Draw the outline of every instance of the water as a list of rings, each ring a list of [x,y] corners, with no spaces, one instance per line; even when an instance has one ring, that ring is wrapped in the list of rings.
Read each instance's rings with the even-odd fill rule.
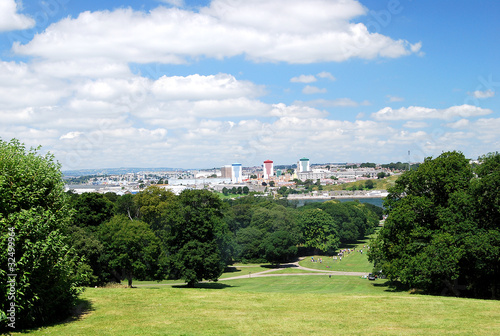
[[[338,199],[333,199],[341,202],[358,201],[362,203],[367,203],[375,205],[383,208],[383,204],[384,198],[340,198]],[[324,202],[332,200],[330,199],[313,199],[309,200],[302,199],[298,200],[297,199],[298,205],[299,207],[313,202]]]

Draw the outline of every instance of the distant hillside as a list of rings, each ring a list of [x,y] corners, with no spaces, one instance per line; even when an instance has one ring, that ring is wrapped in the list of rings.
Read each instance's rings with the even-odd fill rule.
[[[125,168],[114,168],[92,169],[70,170],[62,171],[63,175],[66,177],[89,176],[90,175],[114,175],[130,173],[147,172],[177,171],[183,171],[187,169],[175,168]]]
[[[386,190],[391,187],[395,185],[395,181],[398,179],[399,175],[394,175],[381,179],[373,179],[374,185],[373,190]],[[324,186],[322,190],[346,190],[354,186],[364,185],[366,180],[361,180],[359,181],[346,183],[338,185],[332,185]]]

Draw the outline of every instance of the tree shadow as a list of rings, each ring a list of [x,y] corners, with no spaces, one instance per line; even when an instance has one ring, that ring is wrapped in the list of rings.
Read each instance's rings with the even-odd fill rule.
[[[404,285],[397,281],[392,281],[388,280],[383,283],[373,283],[372,285],[375,287],[382,287],[387,288],[383,291],[388,292],[395,292],[393,293],[399,292],[403,292],[408,291],[408,287]]]
[[[264,265],[259,265],[260,267],[270,269],[275,269],[279,268],[280,269],[293,268],[297,268],[298,266],[294,264],[288,263],[281,263],[283,264],[273,265],[268,265],[270,264]]]
[[[198,289],[196,288],[211,289],[224,289],[226,288],[237,287],[217,282],[201,282],[203,283],[198,283],[193,286],[195,287],[191,287],[186,284],[178,285],[173,285],[172,288],[193,288]]]
[[[96,310],[95,309],[91,301],[79,298],[77,298],[75,302],[75,306],[71,310],[70,314],[71,315],[60,321],[46,324],[35,327],[18,330],[15,331],[20,333],[27,334],[39,330],[40,327],[51,327],[63,325],[76,322],[84,318],[84,316]]]
[[[241,272],[241,270],[236,268],[236,267],[231,266],[227,266],[224,270],[224,273],[232,273]]]

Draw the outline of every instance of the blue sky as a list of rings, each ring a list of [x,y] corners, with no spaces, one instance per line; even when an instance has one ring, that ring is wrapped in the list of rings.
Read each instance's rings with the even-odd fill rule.
[[[223,0],[203,1],[175,0],[153,1],[86,1],[64,0],[25,1],[0,0],[0,139],[18,138],[28,146],[41,146],[55,155],[65,169],[121,167],[164,167],[209,168],[240,161],[245,166],[259,165],[268,158],[279,164],[290,164],[305,156],[313,162],[376,162],[407,161],[410,149],[412,162],[450,150],[459,150],[472,159],[500,148],[500,58],[499,1],[332,0]]]

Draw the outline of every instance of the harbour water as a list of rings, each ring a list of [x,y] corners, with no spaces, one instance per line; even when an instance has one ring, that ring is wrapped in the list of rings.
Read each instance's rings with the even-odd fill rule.
[[[358,201],[362,203],[369,203],[375,205],[379,207],[383,207],[383,204],[384,198],[378,198],[372,197],[374,198],[341,198],[333,199],[333,200],[337,200],[341,202]],[[302,206],[309,203],[316,202],[324,202],[332,200],[332,199],[299,199],[298,201],[297,199],[298,205],[298,206]]]

